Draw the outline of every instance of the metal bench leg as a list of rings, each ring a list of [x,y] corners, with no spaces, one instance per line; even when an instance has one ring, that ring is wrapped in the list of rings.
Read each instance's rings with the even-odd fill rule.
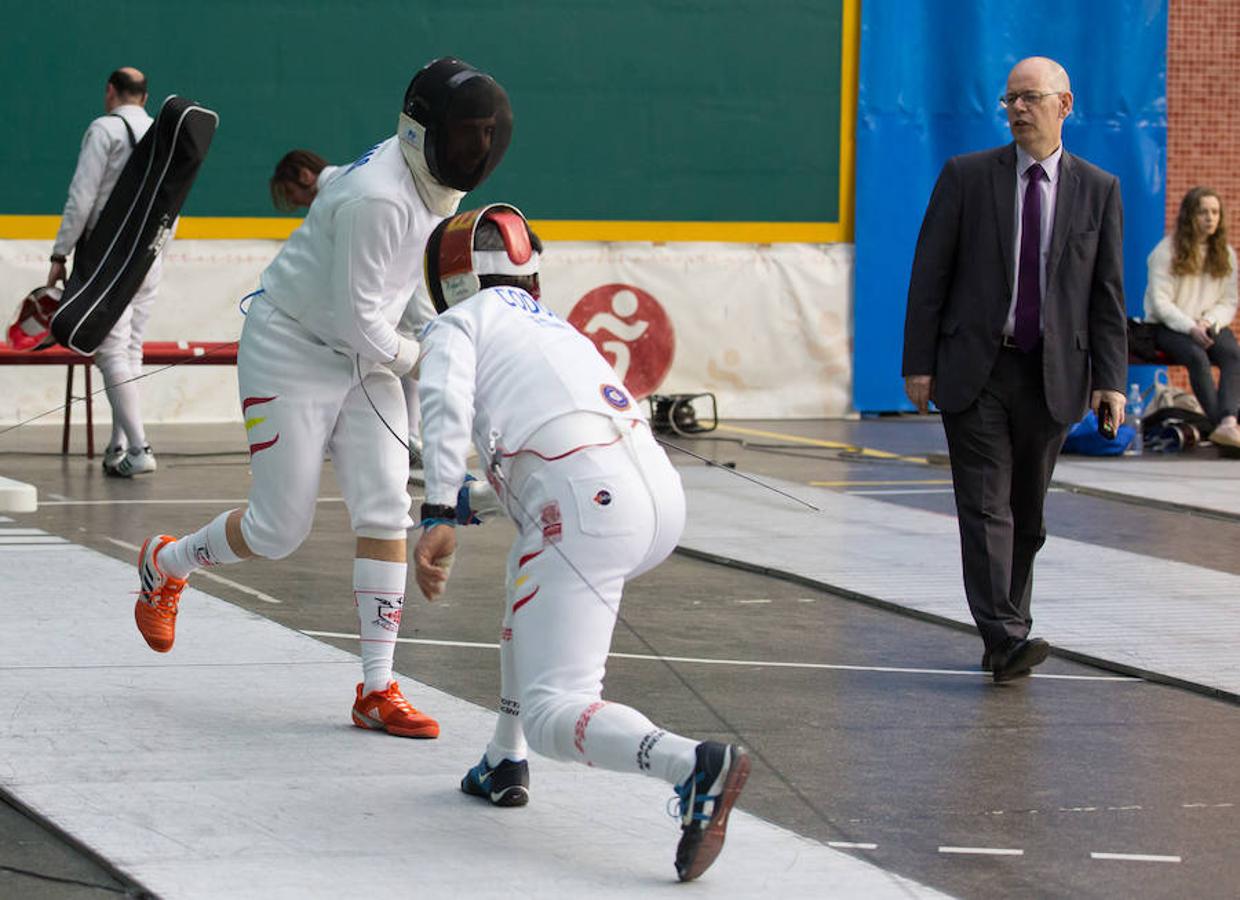
[[[85,390],[87,453],[88,460],[94,460],[93,411],[92,367],[88,362],[84,367],[85,373]]]
[[[64,415],[62,437],[62,455],[67,455],[69,450],[71,406],[74,366],[71,364],[66,367],[67,371],[66,387],[65,392]]]

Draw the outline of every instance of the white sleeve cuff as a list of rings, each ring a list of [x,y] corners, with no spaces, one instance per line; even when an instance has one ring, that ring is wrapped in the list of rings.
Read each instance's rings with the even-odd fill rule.
[[[398,335],[398,349],[394,359],[385,364],[397,376],[403,376],[412,370],[418,359],[419,353],[419,345],[417,341]]]

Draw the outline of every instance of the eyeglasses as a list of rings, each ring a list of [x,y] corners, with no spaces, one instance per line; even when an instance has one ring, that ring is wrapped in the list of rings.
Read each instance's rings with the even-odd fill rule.
[[[999,98],[999,103],[1002,108],[1009,108],[1015,105],[1018,100],[1023,102],[1027,107],[1032,106],[1040,102],[1043,98],[1048,96],[1057,95],[1062,92],[1054,91],[1026,91],[1022,92],[1014,92],[1003,95]]]

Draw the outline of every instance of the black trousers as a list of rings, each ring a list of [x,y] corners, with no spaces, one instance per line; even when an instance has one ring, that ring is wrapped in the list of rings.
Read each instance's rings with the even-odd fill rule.
[[[1193,393],[1201,404],[1206,415],[1216,426],[1224,416],[1236,415],[1240,401],[1240,347],[1230,329],[1222,329],[1215,337],[1214,344],[1207,350],[1194,341],[1190,335],[1178,332],[1159,324],[1155,331],[1156,346],[1174,362],[1187,368]],[[1215,386],[1211,364],[1220,368],[1219,384]]]
[[[1011,348],[1003,348],[978,399],[965,411],[941,415],[948,442],[961,543],[964,584],[968,605],[988,651],[999,650],[1012,639],[1026,638],[1032,625],[1031,605],[1033,560],[1046,538],[1043,510],[1045,497],[1068,427],[1049,416],[1044,396],[1041,349],[1027,354]]]

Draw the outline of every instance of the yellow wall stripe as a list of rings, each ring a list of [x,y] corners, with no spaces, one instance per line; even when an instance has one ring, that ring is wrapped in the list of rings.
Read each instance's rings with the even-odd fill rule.
[[[840,103],[839,156],[840,178],[838,198],[840,222],[835,225],[840,234],[834,241],[841,242],[852,242],[854,238],[854,218],[855,158],[856,152],[855,133],[859,75],[860,0],[844,0],[842,14]]]
[[[707,241],[753,243],[833,243],[851,240],[851,224],[810,222],[690,222],[535,220],[531,223],[542,239],[554,241],[632,241],[677,242]],[[181,239],[261,239],[284,240],[302,221],[294,218],[230,217],[187,217],[181,219],[176,236]],[[55,215],[0,215],[0,239],[53,240],[61,218]]]

